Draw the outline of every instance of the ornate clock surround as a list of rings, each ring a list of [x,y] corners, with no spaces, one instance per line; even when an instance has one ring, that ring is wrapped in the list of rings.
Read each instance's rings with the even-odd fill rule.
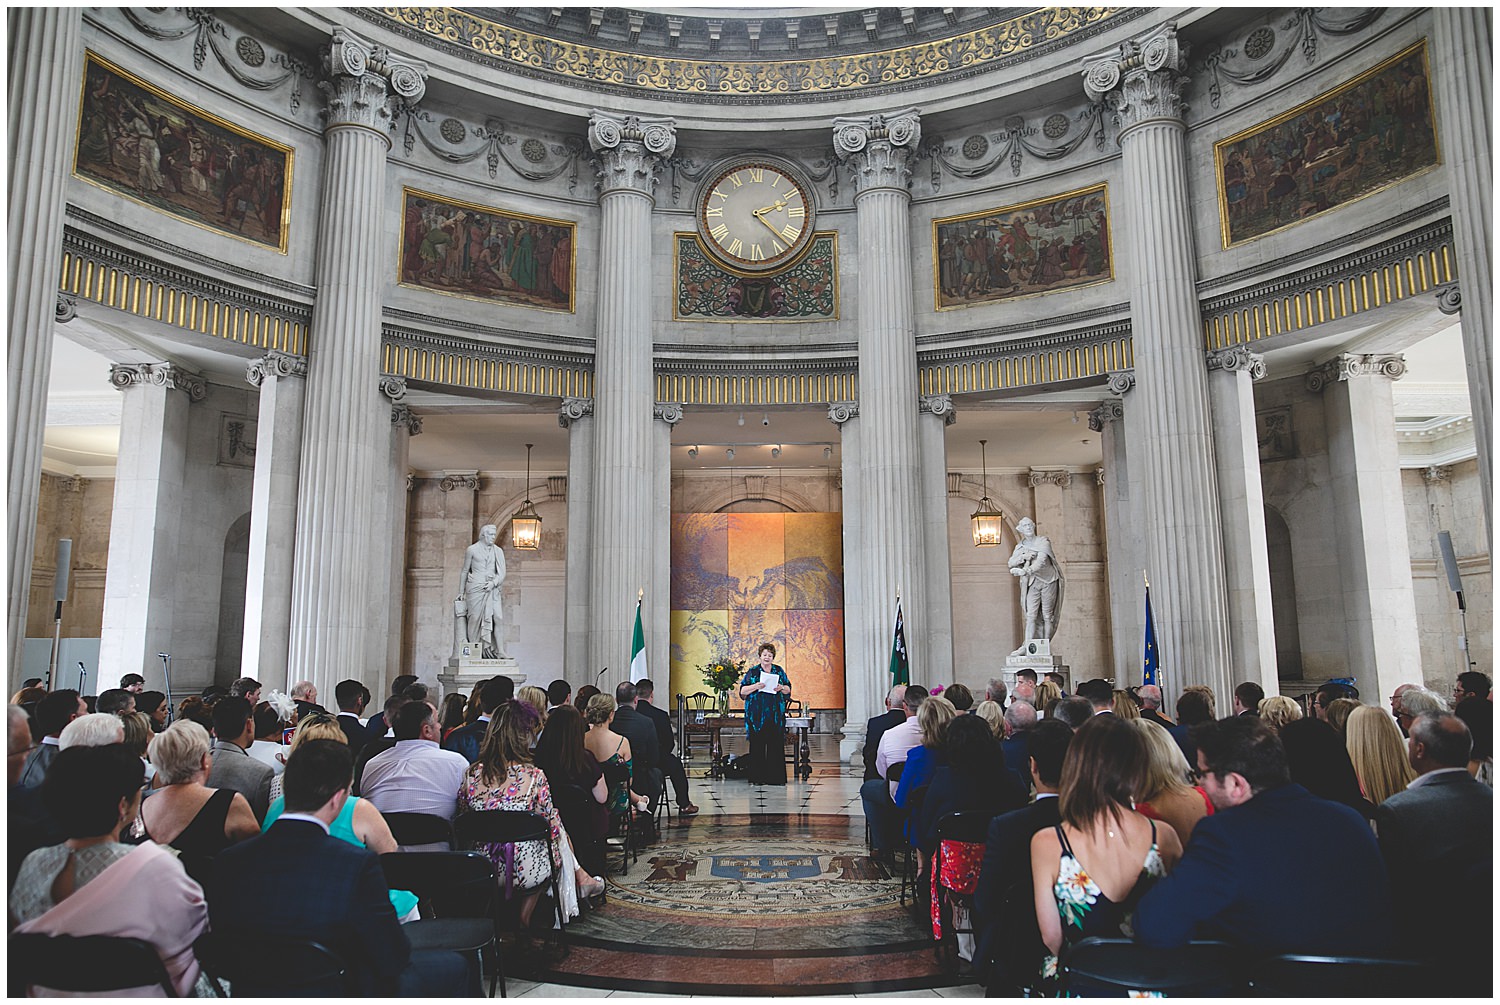
[[[797,263],[811,247],[817,214],[813,186],[795,164],[774,155],[744,154],[723,158],[707,174],[695,198],[695,224],[701,245],[714,262],[733,273],[750,276],[768,276]]]

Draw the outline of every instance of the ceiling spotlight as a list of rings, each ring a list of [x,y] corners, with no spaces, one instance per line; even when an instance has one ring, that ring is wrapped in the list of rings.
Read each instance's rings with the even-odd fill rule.
[[[771,451],[772,458],[778,458],[782,452],[782,448],[780,444],[772,446]]]
[[[740,413],[738,417],[738,426],[744,426],[745,422],[744,414]]]
[[[733,460],[735,456],[735,450],[732,446],[726,449],[726,456],[728,460]]]
[[[687,453],[690,458],[697,458],[699,451],[699,447],[696,445],[688,446]]]

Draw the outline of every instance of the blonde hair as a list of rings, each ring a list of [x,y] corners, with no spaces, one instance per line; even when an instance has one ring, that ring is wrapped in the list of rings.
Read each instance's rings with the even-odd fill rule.
[[[331,740],[348,745],[348,739],[334,717],[320,713],[316,713],[302,720],[295,729],[287,755],[288,759],[301,744],[310,740]]]
[[[1406,787],[1416,776],[1408,761],[1406,747],[1395,723],[1383,709],[1362,705],[1350,713],[1346,727],[1346,747],[1367,799],[1377,805]]]
[[[1113,713],[1124,720],[1140,720],[1140,708],[1127,691],[1117,689],[1113,691],[1112,706]]]
[[[1045,709],[1050,701],[1060,699],[1062,694],[1061,689],[1054,681],[1045,680],[1037,683],[1033,707],[1039,709]]]
[[[587,723],[591,725],[607,723],[616,706],[613,698],[606,694],[600,693],[589,697],[584,716]]]
[[[527,685],[518,689],[515,696],[517,700],[523,701],[531,705],[538,714],[540,721],[538,732],[545,727],[548,717],[547,707],[548,703],[546,691],[538,686]]]
[[[124,743],[137,757],[144,757],[153,734],[150,717],[140,711],[119,715],[124,731]]]
[[[1348,698],[1339,698],[1328,704],[1325,710],[1325,720],[1336,729],[1341,737],[1345,734],[1349,716],[1354,709],[1361,707],[1361,703],[1354,699]]]
[[[924,746],[936,747],[941,743],[946,726],[957,715],[957,711],[951,702],[941,696],[929,696],[920,705],[917,714],[918,724]]]
[[[1303,717],[1301,706],[1292,698],[1280,694],[1262,699],[1257,708],[1258,715],[1265,724],[1274,730],[1278,730],[1289,722],[1294,721]]]
[[[1126,721],[1144,736],[1148,755],[1148,761],[1141,795],[1137,797],[1137,802],[1150,802],[1168,792],[1186,792],[1192,788],[1187,781],[1190,767],[1182,750],[1166,729],[1154,721],[1138,717]]]
[[[1004,735],[1004,716],[1000,705],[992,700],[985,700],[975,706],[973,713],[986,721],[995,737],[1000,740]]]
[[[189,719],[181,719],[174,722],[164,731],[151,739],[147,754],[164,785],[179,784],[189,781],[202,767],[202,758],[210,751],[211,741],[209,733],[203,726]]]

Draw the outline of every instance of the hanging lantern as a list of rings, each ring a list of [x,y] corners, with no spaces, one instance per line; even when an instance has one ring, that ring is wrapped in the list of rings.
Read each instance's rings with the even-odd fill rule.
[[[530,472],[530,463],[533,444],[527,442],[526,498],[511,520],[512,545],[519,550],[538,550],[540,545],[541,529],[542,520],[529,498]]]
[[[971,516],[971,525],[975,547],[987,547],[1000,545],[1003,523],[1003,515],[998,509],[994,501],[988,496],[987,483],[987,461],[985,455],[985,447],[988,440],[980,439],[981,448],[983,479],[983,494],[977,508]]]

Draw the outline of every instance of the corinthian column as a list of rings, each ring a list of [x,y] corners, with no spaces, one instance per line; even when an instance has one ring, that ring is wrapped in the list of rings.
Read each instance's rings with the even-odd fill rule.
[[[20,682],[40,484],[43,433],[58,291],[68,161],[75,133],[82,62],[81,11],[73,8],[25,7],[9,11],[9,76],[8,293],[10,311],[8,325],[8,450],[9,666],[13,685]]]
[[[1490,9],[1483,7],[1437,7],[1432,9],[1434,81],[1446,168],[1450,180],[1449,195],[1462,298],[1462,332],[1487,533],[1492,525],[1491,444],[1492,395],[1491,391],[1492,283],[1491,252],[1492,174],[1492,34]]]
[[[385,663],[384,634],[391,626],[374,623],[366,596],[371,583],[385,582],[388,557],[378,538],[387,528],[374,526],[374,499],[389,465],[390,405],[379,393],[381,296],[386,260],[383,220],[386,210],[385,170],[392,99],[417,102],[425,91],[426,67],[365,42],[337,27],[323,60],[328,79],[320,84],[328,99],[323,182],[316,273],[319,293],[312,319],[296,529],[288,681],[308,679],[330,695],[337,680]]]
[[[858,192],[855,198],[861,259],[858,287],[859,436],[866,445],[856,485],[845,484],[845,522],[852,514],[864,540],[862,605],[846,611],[846,635],[860,637],[852,650],[889,654],[897,591],[901,591],[914,683],[939,684],[928,661],[931,650],[920,488],[922,481],[917,422],[917,367],[914,337],[910,227],[910,162],[920,142],[920,120],[916,108],[894,113],[833,119],[835,155],[853,167]],[[880,661],[857,667],[855,673],[880,675],[870,692],[880,694],[890,683]]]
[[[1120,116],[1123,178],[1122,223],[1117,229],[1130,268],[1132,328],[1137,386],[1133,399],[1142,415],[1143,506],[1149,575],[1154,586],[1153,609],[1164,668],[1175,688],[1187,683],[1206,683],[1224,697],[1236,683],[1230,657],[1227,592],[1207,380],[1196,289],[1196,262],[1186,168],[1183,90],[1187,51],[1177,40],[1175,24],[1166,24],[1140,40],[1123,43],[1117,51],[1085,62],[1085,88],[1091,99],[1106,101]]]
[[[653,549],[668,545],[664,534],[658,541],[655,510],[667,514],[666,497],[656,507],[656,486],[652,477],[654,388],[651,325],[651,218],[659,166],[675,149],[675,122],[670,119],[652,119],[593,111],[588,134],[599,177],[601,217],[592,458],[592,492],[589,581],[590,667],[611,667],[610,682],[627,679],[637,590],[643,588],[655,598]]]

